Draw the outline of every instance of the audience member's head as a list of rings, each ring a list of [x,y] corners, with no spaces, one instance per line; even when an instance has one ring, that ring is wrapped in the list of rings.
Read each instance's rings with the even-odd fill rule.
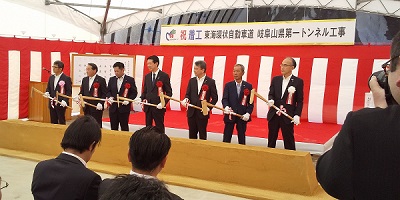
[[[148,126],[136,131],[132,135],[130,139],[129,146],[129,152],[128,156],[129,160],[132,164],[132,170],[138,173],[150,175],[155,176],[164,168],[167,158],[168,153],[171,147],[171,142],[168,136],[160,131],[157,127]]]
[[[87,162],[89,161],[91,157],[95,150],[95,147],[100,143],[102,134],[101,135],[101,130],[99,125],[93,117],[89,115],[85,115],[76,119],[76,120],[69,125],[65,132],[61,143],[61,147],[67,152],[73,153],[81,157]]]
[[[167,200],[173,199],[171,194],[166,187],[164,183],[157,179],[140,177],[135,175],[118,175],[114,180],[110,187],[106,189],[104,193],[99,200],[107,200],[111,199],[116,200]]]

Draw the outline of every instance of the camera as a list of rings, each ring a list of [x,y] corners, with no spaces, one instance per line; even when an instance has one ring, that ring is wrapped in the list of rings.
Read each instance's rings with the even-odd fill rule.
[[[393,98],[389,87],[387,74],[386,74],[384,70],[380,70],[380,71],[375,72],[371,74],[368,80],[368,85],[370,90],[371,89],[369,85],[369,81],[370,81],[372,76],[375,76],[377,79],[377,83],[378,81],[379,86],[385,90],[385,98],[388,105],[391,105],[396,104],[394,99]]]

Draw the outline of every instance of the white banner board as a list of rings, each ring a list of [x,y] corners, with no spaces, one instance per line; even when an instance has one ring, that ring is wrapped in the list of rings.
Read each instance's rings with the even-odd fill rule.
[[[114,55],[107,55],[85,54],[72,54],[72,66],[71,70],[72,78],[72,84],[75,86],[80,86],[83,77],[87,76],[86,73],[86,67],[88,63],[92,63],[96,64],[98,68],[98,72],[97,74],[105,78],[107,83],[110,77],[115,76],[113,67],[114,63],[118,62],[122,62],[125,67],[125,74],[134,77],[134,62],[135,58],[134,56]]]
[[[354,45],[356,21],[355,19],[337,19],[335,20],[316,20],[294,21],[274,22],[252,23],[237,23],[215,24],[178,25],[163,25],[161,29],[161,34],[160,45],[220,45],[218,46],[233,45],[260,45],[264,46],[269,45]]]

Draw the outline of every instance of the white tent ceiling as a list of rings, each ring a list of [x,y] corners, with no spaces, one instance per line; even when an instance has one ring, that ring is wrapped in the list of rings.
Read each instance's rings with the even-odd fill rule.
[[[110,33],[122,29],[156,19],[188,13],[222,9],[237,8],[271,6],[297,6],[314,7],[378,13],[385,15],[399,17],[400,15],[400,0],[135,0],[34,0],[1,0],[3,6],[0,9],[0,15],[4,19],[12,17],[1,12],[13,12],[4,5],[16,4],[45,14],[46,22],[50,18],[57,18],[82,29],[88,33],[96,36],[100,36],[101,25],[105,15],[107,12],[106,28],[106,33]],[[48,37],[49,34],[54,35],[51,31],[52,27],[47,27],[45,37]],[[108,1],[110,1],[110,6],[108,12],[106,10]],[[31,18],[28,14],[22,13],[27,18]],[[24,28],[20,28],[22,33]],[[69,36],[69,38],[77,36]]]

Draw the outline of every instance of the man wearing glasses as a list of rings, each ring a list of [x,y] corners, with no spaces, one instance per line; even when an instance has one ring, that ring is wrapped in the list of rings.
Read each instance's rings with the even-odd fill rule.
[[[63,73],[64,63],[60,61],[55,61],[52,66],[54,74],[50,76],[44,96],[47,98],[52,97],[50,98],[55,98],[57,91],[62,94],[69,96],[71,96],[72,92],[72,85],[71,78]],[[66,108],[69,103],[69,99],[64,97],[58,96],[58,99],[53,100],[58,100],[58,102],[51,100],[49,102],[49,106],[51,122],[53,124],[66,124],[65,116]]]
[[[296,61],[290,57],[286,57],[280,66],[282,75],[274,77],[271,82],[268,98],[268,104],[270,108],[267,115],[268,125],[268,147],[275,148],[279,129],[281,129],[284,142],[284,149],[295,150],[294,128],[294,124],[300,124],[300,118],[303,106],[303,89],[304,85],[303,80],[293,75],[292,72],[296,67]],[[292,121],[275,109],[271,107],[273,105],[277,106],[282,111],[294,117]]]
[[[367,108],[352,112],[349,112],[341,129],[334,141],[332,148],[319,158],[316,168],[317,179],[326,192],[332,196],[339,199],[400,199],[400,169],[400,157],[398,156],[400,152],[400,107],[398,104],[400,100],[400,32],[393,38],[390,56],[392,57],[387,74],[387,81],[390,92],[394,100],[393,104],[388,106],[386,101],[384,89],[379,85],[375,76],[372,77],[369,83],[372,91],[376,108]]]

